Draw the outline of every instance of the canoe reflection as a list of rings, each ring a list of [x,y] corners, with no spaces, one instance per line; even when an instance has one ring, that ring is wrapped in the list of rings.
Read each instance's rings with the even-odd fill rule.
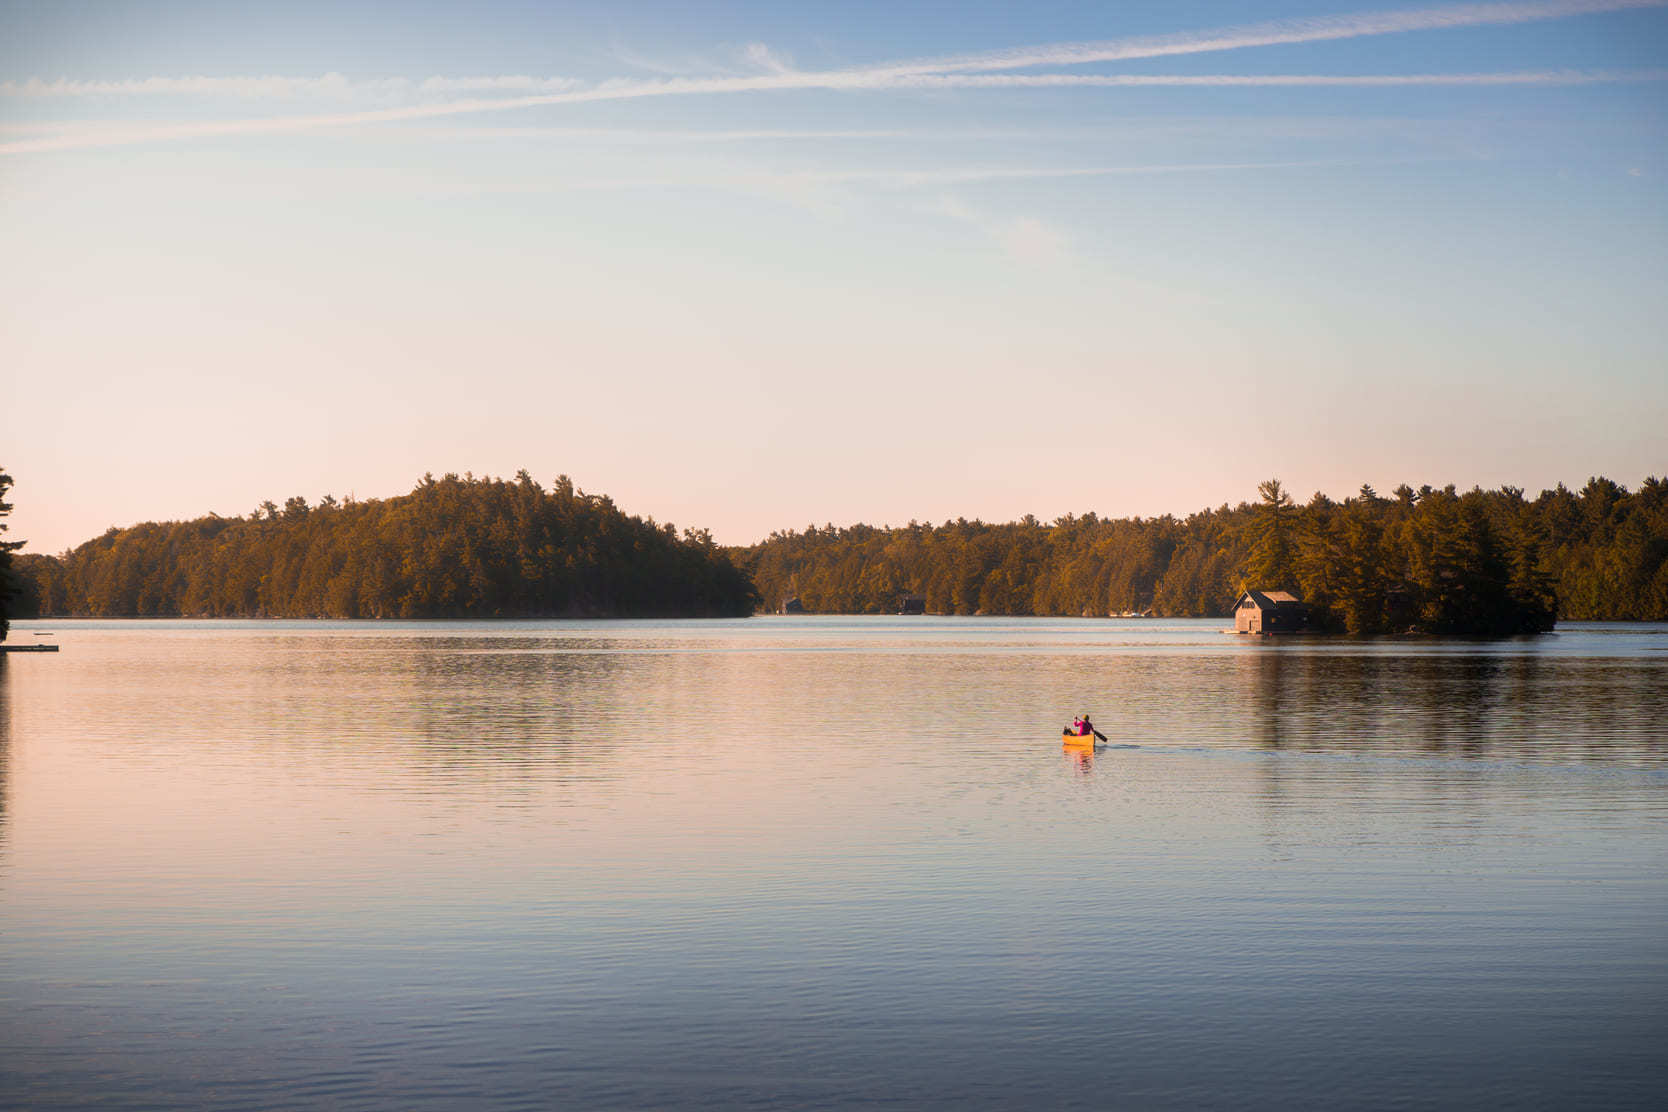
[[[1096,739],[1093,734],[1081,736],[1065,732],[1062,736],[1062,753],[1071,759],[1078,771],[1087,773],[1093,766]]]

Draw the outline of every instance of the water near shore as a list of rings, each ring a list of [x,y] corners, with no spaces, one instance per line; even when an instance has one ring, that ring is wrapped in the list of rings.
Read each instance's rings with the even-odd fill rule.
[[[1565,626],[1548,637],[1507,641],[1254,641],[1221,634],[1221,622],[776,618],[684,623],[17,622],[15,641],[50,627],[63,652],[0,658],[0,1106],[112,1108],[838,1106],[888,1101],[904,1107],[1654,1107],[1668,1076],[1668,626]],[[1112,743],[1090,756],[1061,752],[1060,725],[1088,710]]]

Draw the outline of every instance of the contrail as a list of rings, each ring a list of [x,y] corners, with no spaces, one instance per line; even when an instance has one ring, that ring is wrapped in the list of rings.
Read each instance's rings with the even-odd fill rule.
[[[466,77],[431,77],[417,82],[404,77],[352,81],[338,72],[314,77],[297,77],[274,75],[220,77],[194,76],[102,81],[60,79],[51,81],[34,78],[0,82],[0,97],[35,99],[98,96],[228,96],[255,99],[298,99],[308,97],[385,97],[418,94],[443,94],[499,92],[548,93],[572,90],[584,84],[578,78],[505,75]]]
[[[656,97],[792,90],[880,90],[907,88],[1185,85],[1309,85],[1568,84],[1662,79],[1657,69],[1634,74],[1542,71],[1526,74],[1392,75],[1341,76],[1309,75],[1270,76],[1006,75],[991,71],[1201,53],[1265,45],[1334,40],[1414,31],[1549,20],[1593,13],[1664,6],[1668,0],[1533,0],[1520,3],[1490,3],[1279,22],[1165,36],[1065,44],[826,71],[783,70],[754,76],[604,82],[592,88],[514,97],[479,98],[353,112],[100,130],[84,129],[51,137],[0,144],[0,155],[173,139],[294,132],[566,104]]]
[[[1032,74],[923,74],[896,78],[895,88],[1140,87],[1144,86],[1177,87],[1337,86],[1346,87],[1505,85],[1575,85],[1668,80],[1668,68],[1630,71],[1586,71],[1568,70],[1479,73],[1365,75],[1216,75]]]
[[[1214,52],[1260,46],[1329,41],[1388,34],[1534,22],[1622,10],[1661,7],[1667,0],[1530,0],[1526,2],[1503,2],[1277,21],[1214,30],[1094,42],[1065,43],[892,64],[872,68],[875,73],[942,73],[1069,65]]]
[[[83,127],[53,135],[0,143],[0,155],[220,136],[289,133],[517,109],[533,106],[690,94],[754,91],[764,88],[819,88],[859,90],[985,88],[1124,87],[1257,87],[1560,86],[1668,80],[1668,68],[1631,71],[1524,71],[1518,72],[1386,75],[1136,75],[921,73],[889,75],[884,81],[851,82],[841,79],[817,84],[761,85],[753,77],[609,85],[578,92],[531,97],[480,99],[333,114],[114,128]]]
[[[694,86],[717,82],[712,91],[808,87],[861,87],[896,75],[987,71],[1140,59],[1453,28],[1533,22],[1623,10],[1662,7],[1668,0],[1526,0],[1276,21],[1211,30],[1112,40],[1065,43],[823,71],[797,71],[773,61],[768,75],[725,79],[686,78],[681,84]],[[576,79],[519,75],[454,78],[433,77],[418,83],[399,78],[353,83],[336,72],[314,78],[270,77],[159,77],[122,81],[0,81],[0,96],[47,96],[217,93],[248,96],[286,96],[411,89],[433,92],[513,91],[550,94],[571,91]],[[697,91],[673,81],[668,91]]]

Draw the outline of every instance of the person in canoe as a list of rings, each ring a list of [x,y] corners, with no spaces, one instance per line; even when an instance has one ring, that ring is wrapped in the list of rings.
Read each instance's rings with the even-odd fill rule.
[[[1084,713],[1075,718],[1069,733],[1082,737],[1092,736],[1103,742],[1108,739],[1094,727],[1088,714]]]

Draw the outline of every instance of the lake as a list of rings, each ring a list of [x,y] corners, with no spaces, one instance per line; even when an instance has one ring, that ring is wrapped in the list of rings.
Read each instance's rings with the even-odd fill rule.
[[[15,622],[13,644],[50,632],[61,653],[0,656],[0,1106],[129,1108],[982,1107],[1298,1108],[1657,1107],[1668,1070],[1668,625],[1565,625],[1549,636],[1501,641],[1250,639],[1223,634],[1224,621],[777,617],[687,622]],[[1088,755],[1062,749],[1060,727],[1087,710],[1110,743]]]

